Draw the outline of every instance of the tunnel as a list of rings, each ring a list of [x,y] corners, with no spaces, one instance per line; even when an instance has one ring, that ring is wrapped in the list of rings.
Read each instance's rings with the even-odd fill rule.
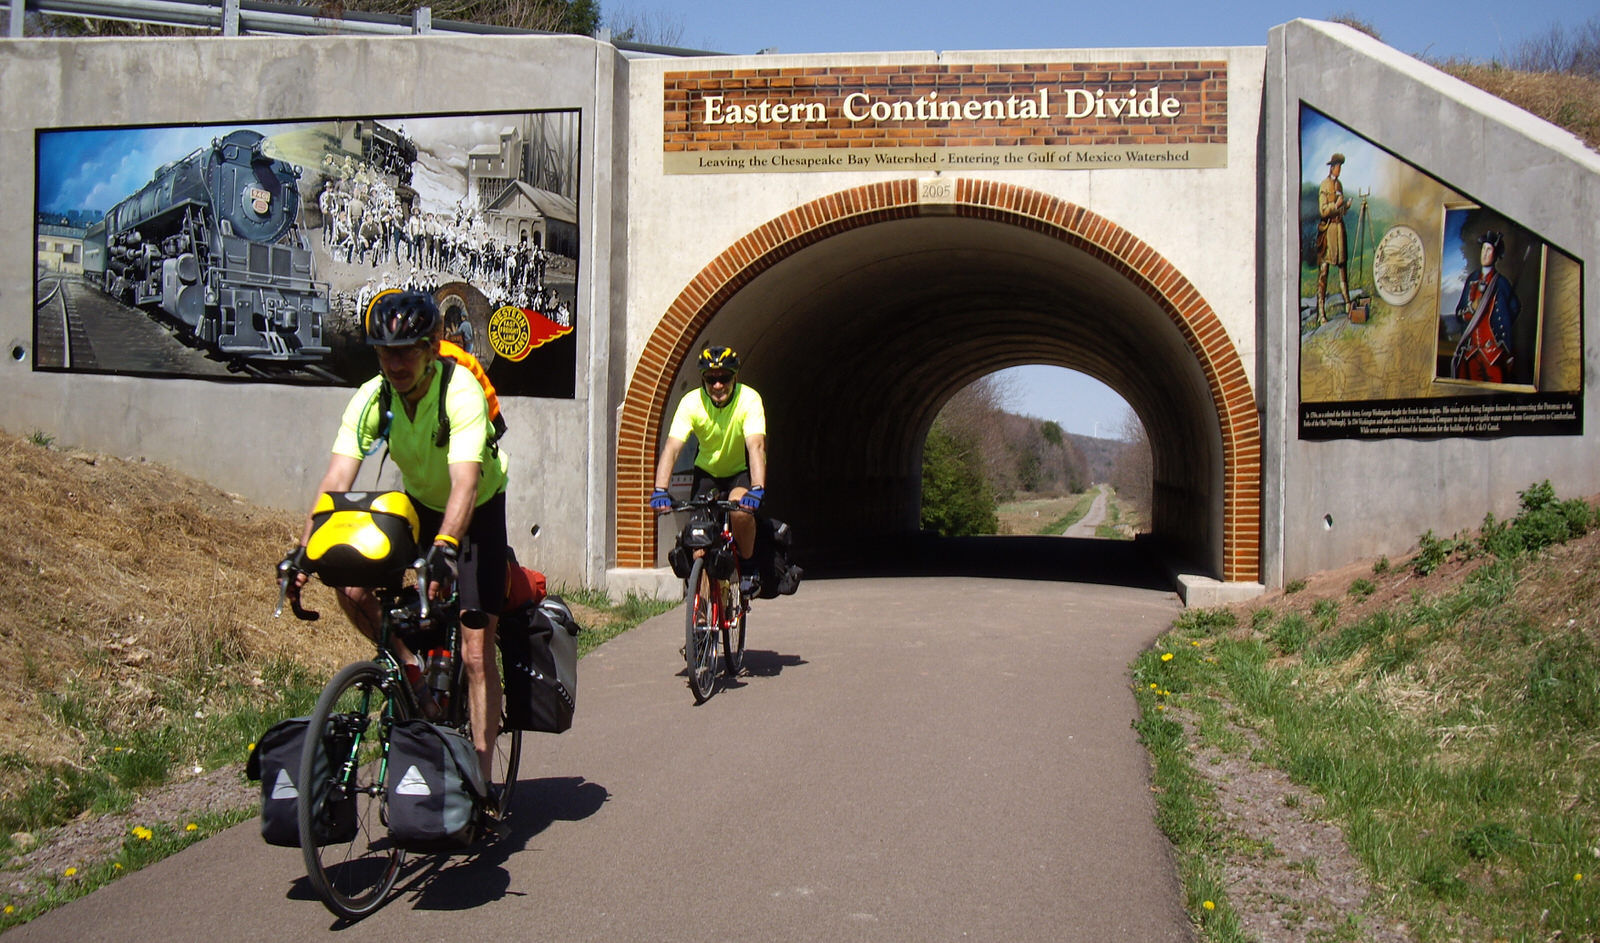
[[[1206,302],[1180,274],[1137,238],[1085,209],[1033,190],[961,180],[953,202],[922,203],[914,181],[874,185],[811,204],[756,231],[701,273],[663,316],[629,384],[619,431],[617,557],[619,565],[658,566],[665,544],[642,509],[659,441],[678,397],[699,383],[693,356],[706,343],[730,345],[745,359],[741,379],[761,392],[769,421],[768,512],[794,525],[797,557],[845,562],[899,549],[918,537],[922,441],[943,404],[967,384],[994,371],[1023,364],[1052,364],[1092,376],[1122,395],[1146,429],[1152,450],[1152,515],[1149,544],[1171,570],[1226,580],[1259,581],[1259,431],[1254,399],[1235,348]]]

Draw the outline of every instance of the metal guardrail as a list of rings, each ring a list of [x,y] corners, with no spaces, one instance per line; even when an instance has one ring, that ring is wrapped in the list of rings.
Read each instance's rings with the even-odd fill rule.
[[[26,13],[104,19],[218,31],[222,36],[255,35],[398,35],[439,33],[481,35],[556,35],[547,32],[452,20],[433,20],[430,6],[419,7],[409,16],[348,11],[339,17],[325,17],[317,7],[260,0],[6,0],[7,38],[23,38]],[[723,55],[715,52],[611,40],[604,30],[599,39],[610,42],[626,55],[637,57],[661,56],[670,57]]]

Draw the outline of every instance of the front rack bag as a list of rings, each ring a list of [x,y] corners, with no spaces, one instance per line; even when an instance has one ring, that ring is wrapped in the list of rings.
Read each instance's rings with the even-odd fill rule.
[[[356,586],[380,588],[398,588],[403,585],[406,570],[417,558],[421,524],[416,509],[406,494],[396,491],[382,492],[325,492],[319,496],[312,515],[314,528],[306,547],[306,559],[311,569],[330,587]]]

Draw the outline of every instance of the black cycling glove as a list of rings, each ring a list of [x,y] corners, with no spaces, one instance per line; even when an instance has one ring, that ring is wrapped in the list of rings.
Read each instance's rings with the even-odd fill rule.
[[[438,582],[441,587],[441,595],[447,597],[454,593],[459,573],[459,550],[454,546],[436,542],[429,551],[425,559],[425,571],[429,582]]]

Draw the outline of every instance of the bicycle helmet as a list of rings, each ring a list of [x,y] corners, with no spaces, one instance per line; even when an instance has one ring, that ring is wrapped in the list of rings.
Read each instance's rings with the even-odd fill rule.
[[[736,374],[740,368],[739,355],[729,347],[721,346],[707,346],[700,354],[698,360],[698,367],[702,374],[716,370],[721,370]]]
[[[397,289],[386,289],[375,296],[369,304],[364,320],[366,340],[369,346],[404,346],[435,336],[441,324],[441,315],[437,304],[430,294],[420,291],[404,291]]]

